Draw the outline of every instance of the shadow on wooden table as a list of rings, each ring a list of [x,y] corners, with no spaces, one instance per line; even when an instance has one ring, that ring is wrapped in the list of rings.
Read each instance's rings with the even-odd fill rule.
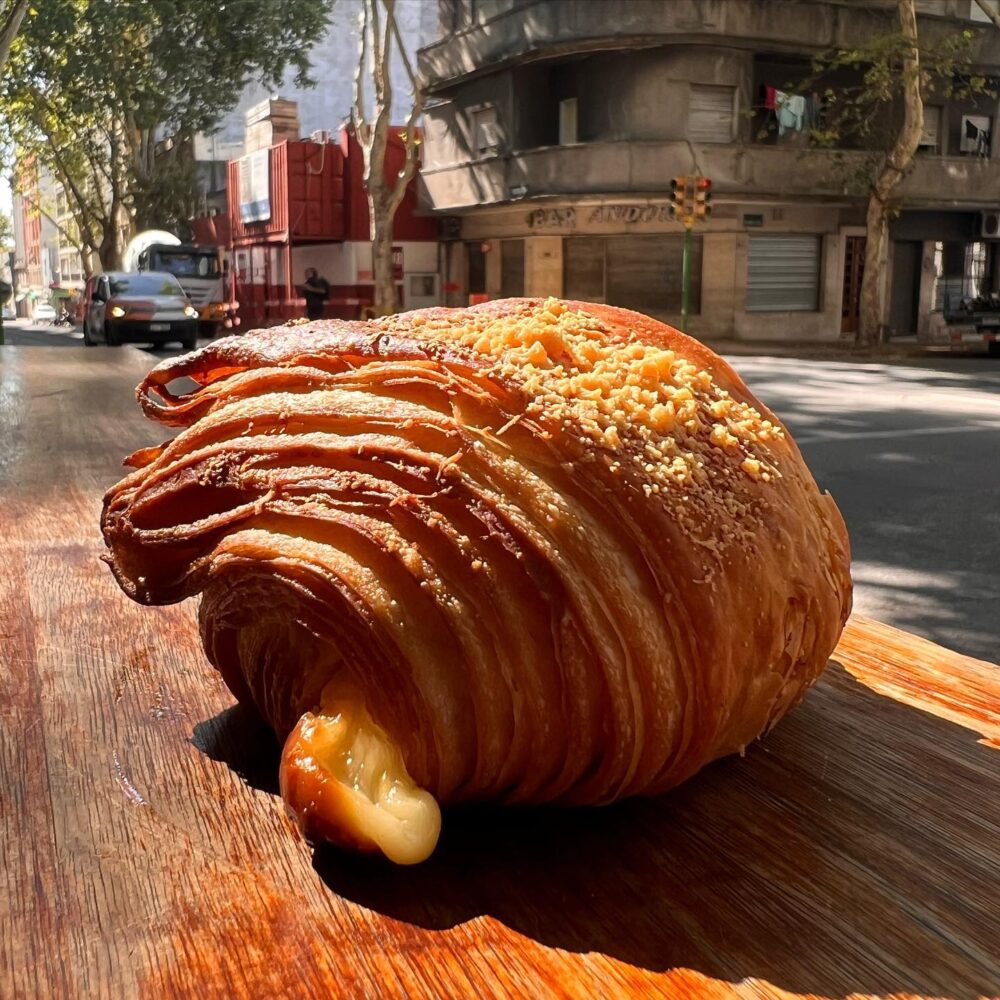
[[[598,952],[647,970],[688,968],[730,983],[756,976],[786,990],[834,996],[901,991],[962,997],[995,994],[1000,982],[996,932],[1000,924],[1000,756],[969,731],[874,694],[835,664],[802,705],[743,759],[722,760],[667,796],[590,810],[465,808],[448,811],[439,848],[427,863],[408,869],[322,847],[314,855],[314,867],[332,891],[367,908],[420,927],[438,931],[486,915],[545,945],[580,953]],[[275,790],[277,744],[262,742],[253,714],[241,709],[228,712],[206,752],[228,763],[259,787]]]

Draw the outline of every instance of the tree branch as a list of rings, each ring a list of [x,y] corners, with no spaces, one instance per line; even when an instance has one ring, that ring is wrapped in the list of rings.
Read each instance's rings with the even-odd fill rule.
[[[368,59],[368,45],[369,17],[368,12],[369,0],[364,0],[361,28],[360,32],[359,53],[354,79],[354,104],[352,110],[352,119],[359,142],[361,142],[361,132],[366,126],[364,82]]]
[[[30,194],[21,195],[27,204],[49,220],[66,239],[68,243],[82,255],[88,251],[94,252],[96,248],[88,242],[82,240],[79,235],[80,231],[78,226],[78,234],[75,238],[71,231],[61,224],[58,219],[49,212]]]
[[[976,0],[977,6],[984,12],[994,25],[995,27],[1000,28],[1000,13],[985,0]],[[0,60],[1,65],[3,60]]]
[[[391,5],[387,2],[386,16],[387,26],[395,38],[398,50],[415,96],[421,91],[422,87],[414,71],[401,35],[395,15],[395,4],[394,0]]]

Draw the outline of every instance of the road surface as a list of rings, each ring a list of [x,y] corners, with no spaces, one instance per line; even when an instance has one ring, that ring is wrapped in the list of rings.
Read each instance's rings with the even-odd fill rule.
[[[833,494],[847,521],[854,553],[855,609],[969,655],[1000,662],[1000,359],[946,357],[912,365],[866,364],[753,356],[735,358],[731,361],[761,399],[778,413],[794,434],[821,486]],[[80,345],[81,335],[73,331],[8,324],[7,344]],[[178,352],[172,348],[145,349],[154,360]]]

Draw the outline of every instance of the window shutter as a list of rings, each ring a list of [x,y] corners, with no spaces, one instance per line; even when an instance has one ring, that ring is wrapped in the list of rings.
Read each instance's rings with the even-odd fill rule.
[[[923,129],[920,140],[919,146],[937,149],[941,114],[941,107],[925,105],[923,116]]]
[[[703,143],[730,143],[733,138],[734,110],[734,87],[692,85],[690,89],[688,131],[688,137],[692,142]]]
[[[747,312],[817,311],[819,302],[820,237],[813,235],[769,235],[749,237],[748,260]]]
[[[476,155],[481,156],[499,152],[500,143],[497,108],[493,107],[484,107],[473,112],[472,120]]]

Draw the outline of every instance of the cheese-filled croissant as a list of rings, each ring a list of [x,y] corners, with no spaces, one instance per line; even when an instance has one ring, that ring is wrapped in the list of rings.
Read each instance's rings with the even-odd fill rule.
[[[848,539],[833,499],[820,493],[791,437],[722,359],[679,332],[634,312],[578,302],[511,299],[466,309],[427,309],[364,323],[319,321],[225,339],[154,368],[137,391],[147,415],[183,430],[170,442],[132,455],[133,472],[106,494],[102,526],[116,579],[131,598],[152,605],[201,594],[200,621],[205,651],[237,698],[251,701],[285,741],[280,774],[282,795],[305,834],[412,863],[428,857],[439,835],[440,806],[474,799],[522,803],[600,804],[673,787],[714,759],[743,749],[794,705],[822,671],[848,615],[851,597]],[[183,375],[197,383],[193,391],[171,392],[169,384]]]

